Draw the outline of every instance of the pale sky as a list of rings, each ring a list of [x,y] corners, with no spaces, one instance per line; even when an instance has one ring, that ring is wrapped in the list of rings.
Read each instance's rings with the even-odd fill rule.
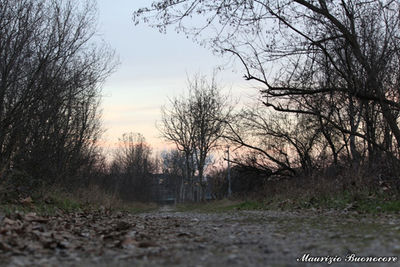
[[[121,63],[116,72],[106,82],[103,89],[104,98],[102,102],[103,116],[103,124],[106,131],[103,138],[106,144],[111,148],[122,134],[128,132],[137,132],[142,133],[155,150],[161,150],[168,147],[166,142],[159,138],[160,135],[155,125],[160,119],[160,107],[167,103],[169,97],[178,95],[185,91],[187,75],[193,75],[199,73],[210,76],[214,68],[224,64],[227,60],[214,55],[208,50],[196,44],[182,35],[176,34],[172,28],[168,30],[166,34],[161,34],[157,30],[142,24],[135,26],[132,20],[132,12],[138,8],[151,5],[152,0],[98,0],[98,19],[99,37],[109,44],[116,51]],[[239,67],[239,73],[231,69],[221,72],[217,78],[227,91],[231,90],[235,97],[245,98],[245,96],[254,94],[254,90],[242,78],[242,71]]]

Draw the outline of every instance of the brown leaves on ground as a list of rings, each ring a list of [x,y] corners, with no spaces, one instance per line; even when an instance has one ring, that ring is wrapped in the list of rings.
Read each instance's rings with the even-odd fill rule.
[[[167,245],[181,242],[187,239],[196,237],[196,235],[180,229],[180,225],[185,225],[182,219],[165,217],[154,220],[153,217],[143,216],[120,212],[112,213],[104,210],[69,213],[60,212],[52,216],[41,216],[35,213],[21,213],[0,217],[0,264],[13,262],[16,258],[31,262],[50,258],[50,262],[46,261],[41,263],[48,264],[64,262],[69,264],[73,261],[103,259],[105,254],[109,258],[118,257],[141,258],[159,254],[166,249]]]
[[[23,214],[19,213],[9,216],[0,215],[0,266],[152,266],[267,266],[270,262],[292,265],[296,258],[306,253],[314,255],[322,255],[326,253],[343,256],[350,250],[355,251],[360,255],[399,255],[399,220],[396,216],[388,217],[362,217],[349,214],[328,213],[322,214],[315,213],[266,211],[210,214],[196,213],[179,213],[164,211],[135,215],[128,213],[111,213],[104,210],[97,211],[68,213],[59,213],[53,216],[40,216],[34,213]]]
[[[4,260],[8,257],[16,255],[21,255],[26,256],[33,255],[46,257],[46,255],[53,255],[61,251],[65,254],[72,253],[77,253],[91,255],[95,254],[99,255],[103,254],[105,250],[118,250],[130,248],[139,248],[158,247],[157,241],[153,240],[149,233],[152,229],[147,229],[146,220],[127,213],[115,213],[113,214],[102,211],[92,212],[60,213],[53,216],[40,216],[35,213],[29,213],[25,214],[19,213],[0,218],[0,259]]]
[[[31,206],[33,203],[33,201],[31,197],[29,196],[25,198],[21,198],[19,201],[20,204],[27,206]]]

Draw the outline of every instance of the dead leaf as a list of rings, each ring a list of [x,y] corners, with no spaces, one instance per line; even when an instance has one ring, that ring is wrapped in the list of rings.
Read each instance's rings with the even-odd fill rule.
[[[154,243],[156,242],[150,241],[143,241],[138,243],[138,247],[143,248],[154,247],[158,247],[158,244]]]
[[[19,202],[24,205],[32,205],[33,201],[31,197],[29,195],[28,197],[20,199]]]
[[[45,223],[49,220],[43,217],[37,216],[36,213],[32,212],[33,213],[29,213],[24,216],[24,220],[31,222],[34,222]]]
[[[131,226],[131,224],[125,221],[121,221],[117,223],[115,230],[118,231],[128,230]]]
[[[3,219],[3,223],[6,225],[11,225],[11,226],[19,224],[19,221],[12,220],[6,217],[6,218]]]
[[[53,249],[57,248],[58,244],[58,243],[53,240],[49,240],[51,241],[43,242],[42,244],[44,249],[45,248],[49,249]]]
[[[120,247],[124,248],[128,248],[134,246],[139,246],[138,242],[131,237],[125,237],[119,244]]]
[[[182,233],[178,233],[177,236],[180,237],[191,237],[191,234],[184,232],[180,232]]]
[[[7,251],[11,251],[12,249],[12,247],[8,244],[3,241],[0,241],[0,250]]]
[[[90,237],[90,233],[88,232],[81,232],[80,235],[82,237],[89,238]]]
[[[58,247],[62,249],[67,249],[72,247],[70,242],[63,240],[65,241],[62,241],[58,243]]]

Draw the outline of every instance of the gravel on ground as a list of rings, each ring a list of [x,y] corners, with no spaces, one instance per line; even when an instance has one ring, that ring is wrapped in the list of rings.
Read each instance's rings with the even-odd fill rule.
[[[8,216],[0,215],[0,265],[5,266],[196,266],[315,266],[325,265],[342,266],[397,266],[393,262],[400,253],[400,219],[398,215],[362,215],[348,212],[326,211],[298,211],[294,212],[274,211],[237,211],[217,213],[183,212],[176,212],[173,207],[165,207],[156,211],[137,215],[128,213],[99,211],[93,212],[60,213],[53,216],[42,217],[33,213]],[[375,263],[361,262],[366,260],[375,261]]]

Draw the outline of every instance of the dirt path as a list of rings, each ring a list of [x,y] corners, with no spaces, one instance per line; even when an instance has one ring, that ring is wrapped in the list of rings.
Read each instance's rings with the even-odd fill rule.
[[[43,218],[33,214],[0,218],[0,264],[14,266],[38,265],[43,266],[200,266],[320,266],[314,263],[300,263],[296,260],[307,254],[309,260],[316,260],[315,256],[332,256],[331,261],[342,259],[340,263],[333,266],[350,265],[361,266],[365,264],[345,263],[347,255],[364,256],[400,256],[400,220],[398,216],[373,217],[350,214],[328,213],[321,214],[309,212],[305,213],[264,211],[254,212],[216,213],[212,214],[175,212],[171,207],[165,207],[156,212],[138,215],[118,213],[109,214],[105,212],[91,213],[80,213]],[[385,264],[381,262],[366,266],[394,266],[398,264]],[[393,260],[393,258],[375,258],[376,261]]]

